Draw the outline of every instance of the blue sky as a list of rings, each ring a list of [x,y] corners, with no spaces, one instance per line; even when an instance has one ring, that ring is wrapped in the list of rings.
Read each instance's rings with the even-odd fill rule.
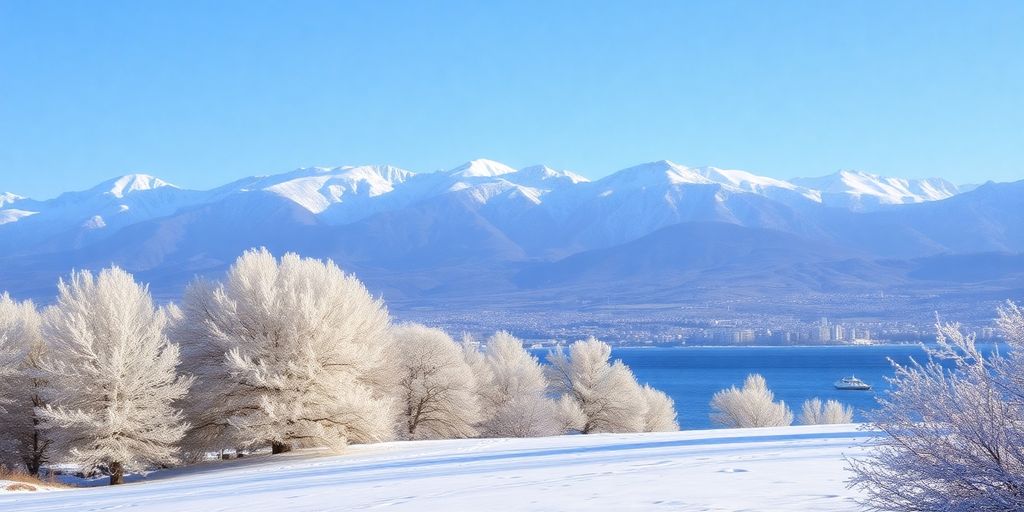
[[[911,177],[942,176],[957,182],[1024,179],[1024,3],[1020,2],[572,2],[303,2],[226,1],[124,2],[0,0],[0,189],[42,198],[129,172],[148,172],[189,188],[206,188],[241,176],[279,172],[301,166],[390,163],[421,172],[453,167],[470,158],[489,157],[518,167],[541,162],[596,178],[638,162],[667,159],[686,164],[740,168],[780,178],[827,174],[843,167]]]

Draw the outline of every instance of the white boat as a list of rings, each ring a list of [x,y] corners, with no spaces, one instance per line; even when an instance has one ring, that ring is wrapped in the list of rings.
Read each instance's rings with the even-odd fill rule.
[[[835,382],[834,387],[838,390],[870,390],[872,386],[862,381],[854,376],[849,377],[845,377]]]

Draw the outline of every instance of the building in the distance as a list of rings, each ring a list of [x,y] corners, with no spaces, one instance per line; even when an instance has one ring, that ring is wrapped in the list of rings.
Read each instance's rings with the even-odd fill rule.
[[[824,343],[830,341],[831,337],[830,329],[829,324],[827,317],[822,317],[819,324],[817,336],[817,341]]]
[[[843,326],[839,324],[832,325],[832,338],[831,336],[832,341],[841,341],[845,340],[845,335]]]

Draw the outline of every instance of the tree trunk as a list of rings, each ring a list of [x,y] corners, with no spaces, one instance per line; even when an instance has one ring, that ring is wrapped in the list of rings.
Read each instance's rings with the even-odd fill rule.
[[[118,485],[124,483],[124,472],[122,464],[119,462],[111,462],[110,465],[110,485]]]
[[[283,453],[290,452],[292,449],[291,445],[286,443],[274,442],[272,445],[272,454],[278,454]]]

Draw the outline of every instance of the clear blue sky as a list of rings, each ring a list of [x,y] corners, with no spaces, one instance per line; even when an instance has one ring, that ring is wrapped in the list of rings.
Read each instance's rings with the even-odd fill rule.
[[[186,187],[206,188],[241,176],[279,172],[300,166],[387,163],[421,171],[449,168],[471,158],[488,157],[516,166],[543,163],[597,177],[632,164],[658,159],[744,169],[781,178],[825,174],[843,167],[911,177],[938,175],[959,182],[1024,179],[1024,2],[910,2],[904,1],[710,2],[460,2],[68,1],[0,0],[0,189],[42,198],[128,172],[149,172]]]

